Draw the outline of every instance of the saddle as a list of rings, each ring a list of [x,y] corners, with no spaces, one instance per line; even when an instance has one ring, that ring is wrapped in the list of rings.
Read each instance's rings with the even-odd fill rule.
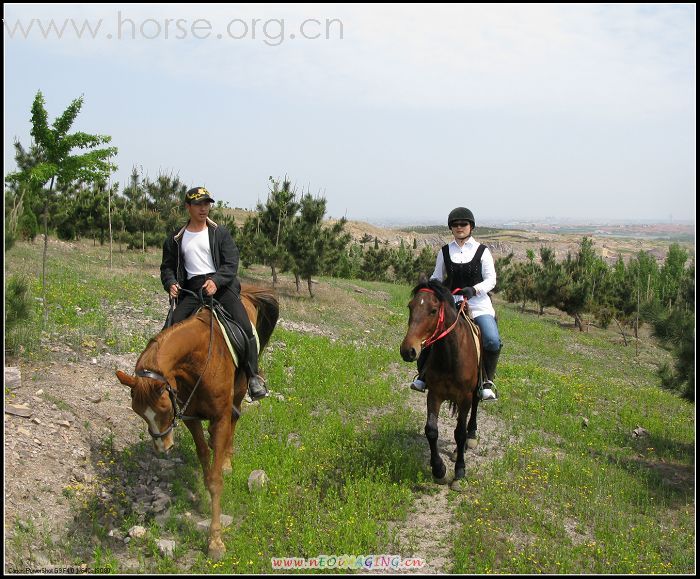
[[[226,342],[233,359],[236,367],[240,367],[239,360],[247,360],[248,356],[248,351],[247,347],[248,343],[245,332],[239,322],[230,317],[228,313],[219,302],[214,300],[213,305],[213,314],[220,326]],[[172,317],[174,310],[174,304],[171,304],[163,329],[164,330],[172,325]],[[251,324],[259,352],[260,346],[260,341],[256,330],[255,325]],[[204,307],[209,308],[209,305],[203,305],[193,314],[195,315]]]
[[[468,314],[466,309],[461,310],[461,315],[467,323],[477,346],[477,362],[479,370],[478,375],[477,388],[480,396],[483,389],[483,384],[485,380],[485,370],[483,360],[481,342],[481,331],[479,327]]]

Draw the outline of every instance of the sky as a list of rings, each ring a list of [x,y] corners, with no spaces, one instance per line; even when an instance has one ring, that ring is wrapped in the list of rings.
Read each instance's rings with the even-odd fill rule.
[[[327,198],[327,216],[381,223],[440,224],[456,205],[471,208],[478,223],[548,219],[580,222],[636,220],[694,222],[696,176],[696,7],[691,4],[494,5],[202,4],[195,5],[135,4],[4,4],[4,164],[6,173],[15,169],[13,142],[30,145],[30,109],[37,91],[42,91],[51,122],[76,98],[84,96],[84,105],[72,129],[109,136],[119,151],[112,180],[125,186],[133,167],[152,179],[163,173],[176,175],[188,186],[206,185],[214,198],[247,210],[266,200],[271,178],[288,177],[299,191]]]

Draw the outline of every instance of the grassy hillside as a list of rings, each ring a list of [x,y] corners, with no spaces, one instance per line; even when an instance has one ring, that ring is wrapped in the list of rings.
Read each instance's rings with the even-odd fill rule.
[[[126,554],[106,537],[108,511],[89,496],[74,504],[79,519],[96,528],[91,563],[117,572],[270,573],[272,557],[315,557],[321,554],[350,555],[393,553],[410,558],[415,552],[401,535],[421,499],[436,492],[425,457],[424,412],[412,409],[417,394],[406,387],[414,369],[400,360],[398,348],[406,329],[409,286],[319,278],[315,299],[295,292],[293,281],[283,277],[279,291],[282,319],[261,362],[274,395],[245,408],[236,433],[233,473],[226,477],[223,511],[235,521],[223,534],[229,552],[218,564],[206,559],[206,537],[196,530],[189,511],[208,512],[209,502],[189,433],[179,428],[175,451],[180,458],[169,518],[148,521],[149,538],[129,543]],[[580,334],[554,316],[540,318],[499,303],[500,329],[505,343],[498,378],[500,401],[483,410],[483,420],[496,420],[501,451],[477,462],[467,457],[467,482],[462,492],[448,491],[454,520],[441,540],[450,548],[444,571],[448,573],[694,573],[694,407],[657,387],[656,363],[668,355],[649,341],[625,348],[618,334],[595,329]],[[167,301],[157,276],[159,254],[116,254],[111,271],[105,248],[53,243],[49,255],[51,319],[45,332],[30,328],[9,340],[25,340],[21,363],[66,357],[46,347],[56,335],[70,347],[69,358],[85,359],[100,351],[139,352],[162,322]],[[20,243],[6,255],[6,275],[22,271],[32,277],[34,295],[39,295],[40,246]],[[149,458],[150,440],[122,449],[107,445],[106,457],[130,471]],[[265,469],[271,481],[260,493],[249,493],[246,480],[253,469]],[[173,536],[178,544],[172,557],[159,555],[153,540],[157,536]],[[269,284],[269,272],[262,267],[241,272],[245,281]],[[126,532],[139,518],[128,511],[114,523]],[[66,558],[79,548],[70,545],[63,549]]]

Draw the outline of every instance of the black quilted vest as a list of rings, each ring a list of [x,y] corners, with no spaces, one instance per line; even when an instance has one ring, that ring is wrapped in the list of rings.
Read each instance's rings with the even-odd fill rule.
[[[449,254],[449,245],[443,245],[442,250],[447,277],[444,283],[452,291],[458,288],[471,287],[483,281],[481,266],[481,259],[486,246],[480,243],[473,258],[470,262],[462,264],[453,263]]]

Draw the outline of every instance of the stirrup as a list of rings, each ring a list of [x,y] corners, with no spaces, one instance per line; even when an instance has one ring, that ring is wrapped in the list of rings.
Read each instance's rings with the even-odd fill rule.
[[[258,375],[254,375],[249,378],[248,385],[248,394],[252,401],[259,400],[268,396],[268,391],[265,384],[264,380]]]
[[[418,377],[417,376],[411,384],[410,383],[410,388],[413,390],[423,393],[426,391],[427,386],[426,382],[422,380]]]
[[[486,402],[494,402],[498,400],[497,390],[493,382],[489,380],[487,380],[480,386],[478,394],[481,401]],[[484,394],[486,390],[486,395]]]

